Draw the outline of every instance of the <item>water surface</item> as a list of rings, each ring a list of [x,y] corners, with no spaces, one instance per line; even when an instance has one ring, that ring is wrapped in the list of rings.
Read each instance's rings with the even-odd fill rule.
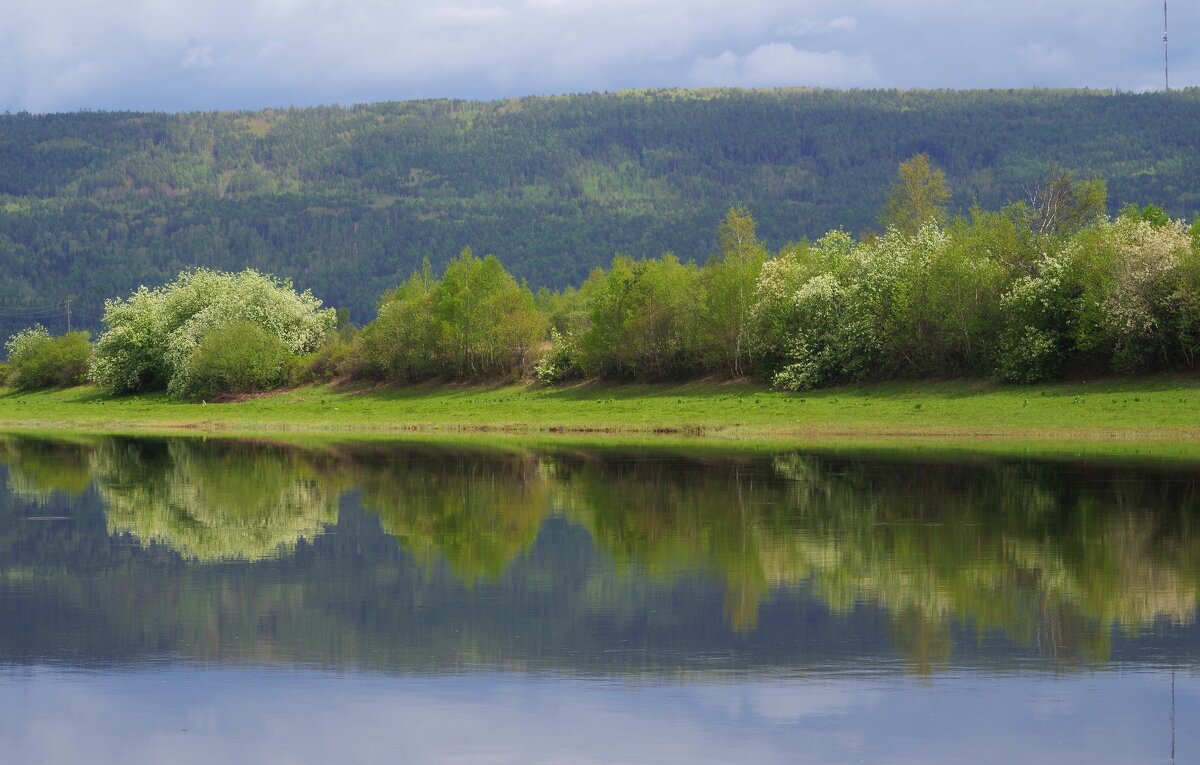
[[[1197,589],[1200,584],[1200,471],[1188,466],[989,458],[944,460],[823,453],[713,456],[626,450],[488,450],[400,444],[301,447],[225,441],[86,438],[69,442],[13,437],[0,440],[5,486],[0,499],[0,735],[13,761],[731,762],[909,762],[1191,762],[1200,757]]]

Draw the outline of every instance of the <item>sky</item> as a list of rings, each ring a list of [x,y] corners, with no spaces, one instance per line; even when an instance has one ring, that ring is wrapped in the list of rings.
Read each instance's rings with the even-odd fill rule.
[[[923,88],[1089,87],[1143,90],[1162,88],[1162,4],[1157,0],[457,0],[450,2],[399,0],[0,0],[0,111],[203,110],[343,104],[431,97],[490,98],[658,87],[742,86],[746,87]],[[1200,2],[1171,0],[1171,86],[1200,85]]]

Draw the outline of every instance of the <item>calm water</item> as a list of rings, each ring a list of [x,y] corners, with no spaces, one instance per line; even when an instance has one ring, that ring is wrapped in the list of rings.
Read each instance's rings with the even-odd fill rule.
[[[979,458],[955,462],[828,454],[783,453],[753,457],[606,451],[490,451],[404,445],[352,445],[306,449],[240,442],[122,439],[59,442],[0,437],[0,730],[4,762],[875,762],[1200,762],[1200,630],[1196,625],[1200,564],[1200,468]]]

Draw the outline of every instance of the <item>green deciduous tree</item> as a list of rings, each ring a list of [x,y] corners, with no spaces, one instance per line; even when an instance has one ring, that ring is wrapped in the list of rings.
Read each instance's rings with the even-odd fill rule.
[[[596,274],[591,300],[591,326],[580,339],[581,365],[588,374],[622,379],[661,380],[685,377],[701,368],[697,308],[704,303],[698,268],[693,264],[683,264],[670,253],[656,259],[639,262],[624,256],[616,256],[609,272]]]
[[[749,372],[749,346],[747,331],[749,313],[754,301],[754,288],[767,255],[766,247],[757,237],[755,220],[745,208],[736,207],[729,210],[719,229],[721,256],[706,263],[701,272],[703,302],[700,308],[701,343],[705,366],[719,367],[732,376],[740,376]]]
[[[885,227],[894,228],[903,233],[913,235],[927,223],[944,224],[947,219],[947,207],[950,197],[950,193],[944,171],[932,167],[929,156],[923,152],[899,164],[897,176],[879,220]]]
[[[442,280],[434,279],[429,263],[381,302],[376,320],[363,329],[362,354],[366,373],[381,379],[411,381],[440,375],[452,379],[476,379],[520,375],[531,370],[547,338],[548,321],[526,285],[517,283],[493,255],[478,259],[468,247],[451,261]]]

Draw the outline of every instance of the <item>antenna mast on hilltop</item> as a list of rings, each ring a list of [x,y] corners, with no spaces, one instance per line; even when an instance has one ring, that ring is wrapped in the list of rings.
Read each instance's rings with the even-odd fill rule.
[[[1164,52],[1164,76],[1165,90],[1169,93],[1169,60],[1168,37],[1168,27],[1167,0],[1164,0],[1164,32],[1163,36]]]

